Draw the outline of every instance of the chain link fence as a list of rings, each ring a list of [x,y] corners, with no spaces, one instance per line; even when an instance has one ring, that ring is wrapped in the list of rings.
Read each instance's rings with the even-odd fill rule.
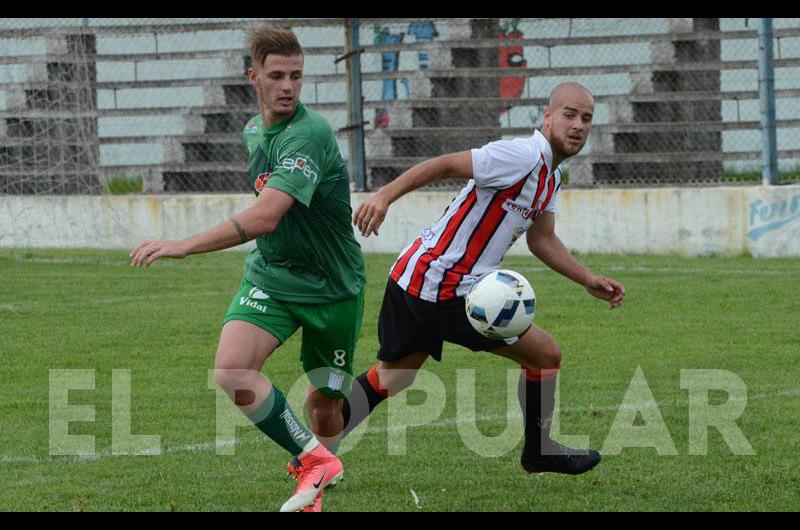
[[[437,154],[479,146],[491,140],[526,135],[543,124],[543,112],[550,90],[561,81],[578,81],[592,90],[597,102],[593,131],[581,155],[564,163],[571,186],[706,185],[761,181],[761,147],[758,81],[758,42],[753,19],[607,19],[508,19],[362,20],[365,107],[374,107],[366,136],[366,151],[373,187],[387,182],[412,163]],[[800,20],[775,19],[775,64],[780,182],[800,180],[800,89]]]
[[[594,128],[584,152],[565,163],[569,187],[705,185],[761,181],[761,146],[757,40],[754,19],[359,19],[360,52],[340,61],[349,50],[347,19],[0,19],[0,194],[154,193],[250,191],[240,130],[258,110],[254,92],[245,75],[250,60],[244,46],[246,28],[261,21],[293,28],[305,50],[305,79],[301,100],[330,120],[346,159],[353,159],[356,151],[349,107],[347,62],[360,58],[366,178],[356,183],[373,189],[389,181],[416,162],[443,153],[476,147],[495,139],[529,135],[540,126],[551,87],[563,81],[579,81],[597,97]],[[775,68],[780,183],[800,180],[800,19],[775,19]]]
[[[4,19],[0,25],[0,193],[45,194],[151,192],[223,192],[252,190],[246,171],[247,162],[241,136],[243,125],[258,112],[255,94],[245,74],[250,61],[245,46],[245,31],[259,20],[178,19]],[[333,62],[343,51],[344,28],[342,19],[328,20],[280,21],[294,29],[306,50],[307,77],[301,99],[315,102],[337,128],[346,124],[343,65]],[[346,157],[350,150],[346,138],[341,143]]]

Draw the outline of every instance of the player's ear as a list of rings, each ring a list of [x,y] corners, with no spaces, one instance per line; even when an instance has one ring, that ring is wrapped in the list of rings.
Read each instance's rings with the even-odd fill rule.
[[[547,127],[549,127],[549,123],[551,118],[551,114],[550,109],[548,106],[544,106],[543,109],[543,115],[542,130],[543,130]]]

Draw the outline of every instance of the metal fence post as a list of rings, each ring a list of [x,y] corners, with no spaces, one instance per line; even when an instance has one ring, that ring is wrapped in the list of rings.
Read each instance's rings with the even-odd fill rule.
[[[773,18],[760,18],[758,29],[759,53],[759,89],[761,113],[762,150],[761,154],[762,164],[762,181],[764,185],[769,185],[775,182],[777,175],[776,111],[775,106],[773,39]]]
[[[350,151],[352,162],[352,168],[356,190],[363,191],[367,190],[365,157],[364,134],[363,104],[361,70],[361,52],[359,32],[359,18],[347,18],[345,30],[346,38],[346,53],[341,59],[347,59],[348,109],[350,136]]]

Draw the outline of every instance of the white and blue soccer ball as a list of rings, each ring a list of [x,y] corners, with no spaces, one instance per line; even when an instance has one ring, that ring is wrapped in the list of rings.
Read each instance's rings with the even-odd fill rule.
[[[527,331],[533,323],[536,303],[535,293],[529,282],[520,273],[502,269],[482,275],[471,288],[465,297],[467,318],[473,327],[481,334],[491,339],[498,340],[518,337]]]

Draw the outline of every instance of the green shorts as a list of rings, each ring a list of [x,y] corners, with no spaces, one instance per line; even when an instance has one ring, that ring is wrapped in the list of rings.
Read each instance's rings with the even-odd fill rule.
[[[340,399],[350,396],[353,379],[353,362],[356,345],[362,325],[364,302],[364,288],[353,298],[326,304],[305,304],[275,300],[245,279],[229,307],[223,322],[239,320],[254,324],[277,338],[282,345],[298,328],[303,327],[301,358],[303,368],[313,386],[329,397]]]

